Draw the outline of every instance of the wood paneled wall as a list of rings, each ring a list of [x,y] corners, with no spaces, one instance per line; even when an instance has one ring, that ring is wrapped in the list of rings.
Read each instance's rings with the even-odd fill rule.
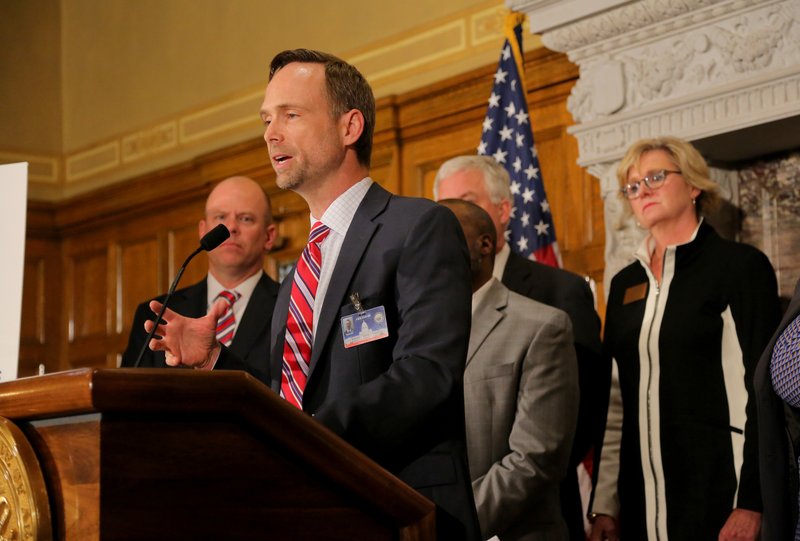
[[[219,150],[182,164],[57,204],[29,203],[19,376],[34,374],[41,362],[48,372],[86,366],[115,366],[126,345],[135,305],[166,290],[184,258],[198,245],[197,224],[202,215],[205,198],[215,183],[231,175],[248,175],[263,185],[270,195],[282,244],[268,256],[265,269],[276,278],[281,267],[294,261],[304,245],[308,232],[307,207],[298,195],[277,189],[264,142],[259,139]],[[455,155],[475,153],[496,65],[491,65],[418,90],[378,101],[378,118],[372,162],[372,177],[395,194],[431,197],[434,176],[440,164]],[[577,165],[577,142],[565,131],[572,121],[565,104],[578,72],[565,56],[541,49],[526,54],[528,101],[544,179],[565,267],[602,283],[604,240],[603,212],[598,183]],[[202,254],[191,263],[180,283],[184,287],[204,277],[207,267]]]

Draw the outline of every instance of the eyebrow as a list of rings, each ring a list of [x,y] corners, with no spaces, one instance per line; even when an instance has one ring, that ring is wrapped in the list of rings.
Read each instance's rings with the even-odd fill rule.
[[[297,104],[289,103],[282,104],[278,104],[273,108],[277,111],[281,111],[289,109],[308,110],[308,108]],[[266,109],[261,108],[260,113],[262,115],[267,113]]]

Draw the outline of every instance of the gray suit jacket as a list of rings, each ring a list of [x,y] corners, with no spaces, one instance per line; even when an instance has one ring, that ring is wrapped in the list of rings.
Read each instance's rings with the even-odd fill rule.
[[[577,418],[578,398],[577,364],[571,324],[567,313],[511,292],[499,282],[493,279],[486,296],[475,310],[464,379],[468,456],[474,494],[483,538],[498,535],[503,541],[567,539],[567,530],[560,511],[559,484],[566,472]]]

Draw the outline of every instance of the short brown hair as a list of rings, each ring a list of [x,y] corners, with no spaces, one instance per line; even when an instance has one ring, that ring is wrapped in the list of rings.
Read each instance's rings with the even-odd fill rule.
[[[707,163],[697,149],[690,142],[671,136],[659,137],[639,140],[631,145],[617,167],[617,177],[620,188],[626,186],[629,169],[638,163],[644,153],[659,150],[666,152],[680,171],[682,176],[689,185],[700,190],[700,194],[696,199],[696,212],[698,216],[702,215],[707,216],[719,206],[721,198],[718,184],[710,178]]]
[[[295,49],[280,52],[272,59],[270,67],[269,80],[282,68],[291,63],[311,63],[324,64],[327,94],[331,105],[331,113],[335,119],[355,108],[361,112],[364,118],[364,129],[359,139],[354,145],[359,162],[368,168],[370,164],[376,113],[375,108],[375,99],[371,88],[361,73],[353,66],[333,55],[318,51],[306,49]]]

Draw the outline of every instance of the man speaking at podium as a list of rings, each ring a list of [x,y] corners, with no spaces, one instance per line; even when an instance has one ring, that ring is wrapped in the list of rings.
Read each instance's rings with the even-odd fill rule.
[[[302,409],[437,504],[437,532],[440,539],[480,539],[466,461],[462,382],[471,321],[471,289],[468,254],[459,223],[451,211],[428,200],[394,196],[368,178],[375,117],[374,97],[368,83],[354,67],[328,54],[306,50],[283,51],[273,59],[261,113],[270,157],[280,188],[293,190],[305,199],[310,209],[311,236],[295,269],[282,286],[272,321],[272,388],[294,406]],[[166,351],[167,363],[205,369],[243,367],[239,359],[215,339],[213,328],[223,304],[217,303],[206,317],[194,321],[167,311],[151,348]],[[150,308],[157,311],[160,303],[152,302]]]
[[[253,374],[269,384],[269,336],[271,319],[279,285],[263,271],[264,256],[272,248],[276,235],[269,200],[263,189],[249,177],[229,177],[216,185],[206,200],[205,215],[198,225],[200,238],[222,222],[232,234],[228,240],[208,254],[208,275],[204,280],[174,293],[169,306],[183,316],[202,317],[218,298],[222,298],[232,309],[226,311],[218,320],[216,330],[219,341],[229,346],[234,353],[250,367]],[[127,347],[122,357],[121,367],[133,367],[146,339],[144,321],[155,319],[147,303],[142,303],[136,310]],[[139,365],[143,367],[167,367],[164,352],[153,351],[147,348]]]

